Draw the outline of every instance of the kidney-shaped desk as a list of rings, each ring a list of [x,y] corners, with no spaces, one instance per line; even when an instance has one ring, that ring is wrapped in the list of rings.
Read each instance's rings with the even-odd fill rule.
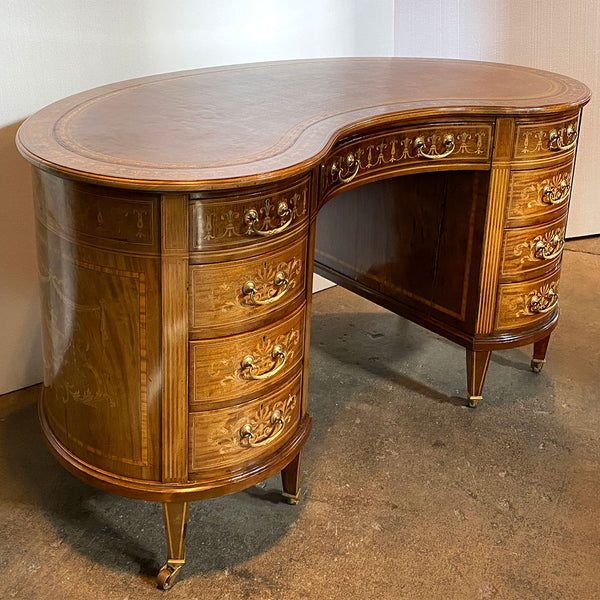
[[[215,68],[168,74],[109,85],[56,102],[25,121],[16,138],[21,153],[33,164],[42,299],[45,381],[39,416],[51,449],[71,472],[100,488],[131,497],[162,502],[169,558],[159,574],[159,585],[169,588],[183,563],[188,501],[240,491],[281,470],[285,497],[297,503],[302,449],[311,428],[306,406],[312,267],[340,284],[466,347],[467,399],[473,407],[480,399],[491,350],[534,343],[532,370],[542,368],[548,340],[559,316],[559,275],[580,118],[590,90],[573,79],[540,71],[498,64],[424,59],[377,59],[314,60]]]

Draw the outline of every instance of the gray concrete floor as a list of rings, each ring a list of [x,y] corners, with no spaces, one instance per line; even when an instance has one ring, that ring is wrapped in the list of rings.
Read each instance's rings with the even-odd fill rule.
[[[315,425],[305,450],[302,503],[296,507],[279,502],[277,477],[242,493],[192,505],[188,530],[188,562],[177,585],[167,593],[170,599],[357,599],[464,600],[477,599],[600,600],[600,243],[591,239],[568,244],[561,286],[562,317],[550,345],[545,369],[539,376],[529,371],[530,347],[496,353],[492,359],[481,405],[474,411],[465,407],[464,350],[337,287],[320,293],[314,300],[309,401]],[[134,501],[99,492],[73,478],[57,464],[46,449],[38,427],[35,407],[39,386],[0,397],[0,597],[30,600],[135,599],[164,597],[154,587],[154,575],[166,556],[159,505]]]

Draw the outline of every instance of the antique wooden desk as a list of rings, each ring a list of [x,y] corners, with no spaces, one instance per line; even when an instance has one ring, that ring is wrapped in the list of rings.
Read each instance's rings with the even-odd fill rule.
[[[242,490],[281,470],[285,497],[297,503],[302,450],[312,424],[306,410],[312,266],[335,281],[466,347],[468,402],[477,405],[492,350],[534,343],[532,369],[541,370],[550,334],[558,319],[558,282],[581,111],[590,91],[574,79],[535,70],[476,62],[383,58],[300,61],[215,68],[161,75],[106,86],[54,103],[27,120],[18,132],[19,151],[33,164],[43,319],[45,387],[39,415],[51,449],[71,472],[100,488],[130,497],[162,502],[169,556],[158,577],[160,587],[169,588],[183,563],[187,502]]]

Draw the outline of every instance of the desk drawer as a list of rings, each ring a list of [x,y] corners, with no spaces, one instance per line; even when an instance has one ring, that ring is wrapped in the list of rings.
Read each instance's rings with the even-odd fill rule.
[[[538,277],[554,269],[561,258],[564,244],[567,215],[565,213],[562,217],[546,225],[508,229],[505,233],[501,274],[503,278],[521,278],[521,279]]]
[[[285,380],[299,365],[303,357],[305,304],[285,319],[251,333],[224,338],[190,342],[189,355],[190,366],[189,389],[190,408],[194,410],[201,410],[260,395],[268,388]]]
[[[278,391],[244,404],[218,409],[189,413],[189,467],[191,473],[210,471],[219,474],[230,472],[241,469],[258,460],[263,456],[272,453],[285,443],[297,428],[300,417],[302,376],[298,375],[295,379]]]
[[[322,197],[354,182],[366,181],[387,171],[391,176],[407,168],[411,171],[457,168],[467,168],[490,163],[492,147],[492,122],[469,122],[467,123],[440,123],[435,125],[415,126],[369,136],[341,144],[321,167],[321,193]]]
[[[507,216],[507,226],[513,226],[526,223],[531,220],[546,221],[553,219],[566,211],[570,195],[573,166],[572,158],[567,162],[555,167],[522,171],[512,171],[509,184]]]
[[[303,302],[305,289],[307,240],[305,236],[285,250],[259,256],[255,258],[218,264],[190,265],[190,330],[193,337],[213,337],[223,331],[229,334],[243,331],[282,317],[291,304]]]
[[[307,222],[309,213],[310,189],[310,177],[304,177],[295,183],[282,189],[275,188],[270,192],[246,193],[224,197],[212,196],[208,194],[190,195],[190,252],[199,252],[231,250],[238,248],[250,249],[253,254],[257,253],[257,245],[264,244],[266,249],[267,243],[287,237]],[[223,260],[222,253],[219,259]]]
[[[519,161],[526,161],[560,157],[574,154],[578,136],[579,118],[577,114],[550,121],[524,122],[517,121],[516,142],[514,149],[513,158]]]
[[[555,271],[550,275],[536,280],[521,283],[501,284],[499,290],[496,318],[496,331],[512,330],[533,325],[545,319],[558,308],[558,289],[559,271]]]

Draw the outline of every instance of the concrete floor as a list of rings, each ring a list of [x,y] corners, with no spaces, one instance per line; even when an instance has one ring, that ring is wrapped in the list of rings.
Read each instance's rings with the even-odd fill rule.
[[[309,406],[315,425],[305,450],[302,503],[296,507],[279,502],[279,478],[234,495],[191,505],[188,532],[188,561],[177,584],[169,593],[154,589],[154,576],[166,553],[159,505],[128,500],[97,491],[70,476],[49,456],[35,417],[39,386],[0,397],[0,598],[68,600],[161,598],[180,599],[359,599],[462,600],[479,599],[600,600],[600,245],[597,239],[570,243],[566,252],[561,287],[562,318],[550,344],[546,369],[538,376],[529,371],[529,347],[494,354],[481,404],[475,411],[465,407],[464,350],[341,289],[337,287],[317,294],[314,304]]]

